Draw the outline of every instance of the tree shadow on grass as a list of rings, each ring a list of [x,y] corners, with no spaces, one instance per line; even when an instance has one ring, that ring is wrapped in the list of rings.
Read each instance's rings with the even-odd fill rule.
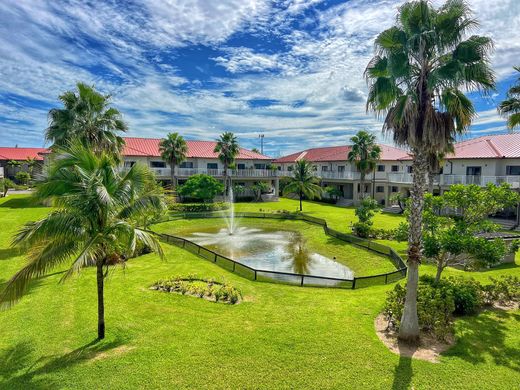
[[[110,351],[125,344],[126,340],[119,338],[112,340],[94,340],[81,347],[63,355],[54,355],[42,357],[35,361],[31,361],[31,356],[34,350],[30,342],[21,342],[14,346],[4,350],[0,350],[0,388],[13,389],[51,389],[59,387],[59,384],[50,379],[48,374],[69,368],[70,367],[90,360],[103,358]]]
[[[18,248],[9,247],[7,248],[0,249],[0,261],[3,260],[9,260],[22,254],[21,250]]]
[[[40,208],[45,207],[45,206],[35,199],[29,196],[30,197],[13,198],[6,201],[0,204],[0,207],[5,208],[11,208],[15,209],[24,208]]]
[[[394,373],[394,377],[392,385],[392,390],[396,390],[409,389],[410,387],[413,375],[412,362],[412,358],[406,357],[400,355],[398,364],[395,368]],[[401,349],[401,342],[399,342],[398,348]],[[407,347],[408,350],[411,347]]]
[[[509,311],[501,310],[490,310],[481,313],[476,316],[461,318],[457,320],[457,331],[458,335],[456,345],[448,351],[442,354],[446,356],[458,357],[472,364],[481,364],[490,359],[494,364],[506,367],[520,373],[520,346],[506,345],[506,340],[507,334],[515,331],[514,329],[510,329],[507,322],[513,320],[519,323],[520,319],[520,314]]]

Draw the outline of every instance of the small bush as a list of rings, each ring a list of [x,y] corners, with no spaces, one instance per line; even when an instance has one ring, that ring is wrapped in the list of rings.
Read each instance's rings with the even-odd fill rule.
[[[492,304],[496,302],[503,305],[506,304],[511,304],[520,302],[520,277],[510,275],[506,276],[503,276],[497,279],[493,278],[490,278],[491,284],[484,286],[484,298],[488,304]]]
[[[176,212],[209,212],[223,210],[229,208],[229,204],[222,202],[217,202],[213,203],[174,203],[170,205],[170,210]]]
[[[16,182],[22,185],[26,185],[28,184],[31,177],[29,173],[24,171],[18,171],[15,175]]]
[[[190,295],[214,301],[232,304],[236,304],[241,300],[242,296],[241,292],[234,287],[226,283],[219,283],[212,279],[199,278],[194,275],[189,275],[185,277],[176,276],[169,279],[156,281],[151,287],[150,289],[167,292],[173,292],[185,295]]]
[[[371,225],[367,223],[363,222],[355,222],[352,226],[352,233],[357,236],[363,238],[369,238],[371,230],[372,230]]]

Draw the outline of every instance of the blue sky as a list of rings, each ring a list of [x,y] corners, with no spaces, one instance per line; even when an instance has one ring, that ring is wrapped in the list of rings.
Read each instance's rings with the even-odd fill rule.
[[[160,137],[171,131],[178,131],[189,139],[213,139],[224,130],[236,132],[243,147],[259,147],[258,134],[265,133],[265,152],[277,156],[310,147],[348,143],[351,136],[360,129],[374,131],[382,142],[388,142],[380,132],[381,124],[373,115],[365,112],[366,86],[362,73],[373,52],[373,40],[377,33],[393,24],[400,0],[357,0],[343,1],[321,0],[170,0],[114,1],[5,0],[0,3],[0,146],[42,146],[48,109],[59,106],[57,98],[60,93],[73,87],[77,81],[84,81],[113,96],[114,105],[122,111],[129,126],[129,136]],[[520,65],[520,0],[469,0],[470,4],[481,23],[478,33],[490,36],[496,41],[492,63],[499,81],[497,92],[486,98],[470,93],[480,114],[468,136],[505,132],[505,121],[496,114],[496,106],[513,80],[512,65]]]

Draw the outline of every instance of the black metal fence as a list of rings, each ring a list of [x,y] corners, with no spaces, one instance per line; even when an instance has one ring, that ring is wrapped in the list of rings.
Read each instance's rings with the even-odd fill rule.
[[[385,284],[394,282],[405,277],[407,272],[407,268],[403,260],[392,248],[373,241],[337,231],[329,228],[325,220],[303,214],[237,212],[234,217],[241,218],[259,218],[280,219],[301,220],[324,227],[324,233],[330,236],[388,257],[396,268],[396,271],[382,274],[345,279],[275,271],[256,269],[234,260],[226,257],[184,238],[162,233],[156,233],[163,241],[185,249],[192,253],[212,262],[229,271],[237,274],[250,280],[271,282],[275,281],[293,285],[306,286],[346,288],[352,289]],[[209,212],[207,213],[178,213],[168,220],[203,218],[221,218],[224,214],[217,212]]]

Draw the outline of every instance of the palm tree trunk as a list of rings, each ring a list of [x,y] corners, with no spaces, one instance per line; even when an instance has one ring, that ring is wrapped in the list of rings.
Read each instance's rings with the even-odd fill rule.
[[[359,200],[360,200],[364,199],[365,183],[365,175],[362,173],[361,172],[360,179],[360,185]]]
[[[98,339],[100,340],[105,338],[105,329],[104,306],[104,285],[103,266],[103,262],[97,262],[97,285],[98,307]]]
[[[433,194],[434,184],[434,173],[429,171],[428,174],[428,192],[432,194]]]
[[[170,165],[171,165],[171,186],[172,192],[177,186],[177,182],[175,173],[176,165],[176,164],[172,162]]]
[[[228,186],[227,169],[227,163],[225,163],[224,166],[224,194],[227,199],[228,196]]]
[[[407,288],[404,307],[399,333],[399,339],[410,343],[414,343],[418,342],[419,336],[419,327],[417,311],[417,294],[419,274],[419,266],[421,259],[422,246],[421,242],[422,236],[422,215],[424,203],[424,193],[426,185],[427,163],[425,153],[421,151],[415,153],[415,157],[413,163],[413,181],[411,193],[411,200],[409,222],[408,253],[408,257]]]
[[[299,193],[299,203],[300,213],[302,210],[302,201],[303,195],[301,190]]]

